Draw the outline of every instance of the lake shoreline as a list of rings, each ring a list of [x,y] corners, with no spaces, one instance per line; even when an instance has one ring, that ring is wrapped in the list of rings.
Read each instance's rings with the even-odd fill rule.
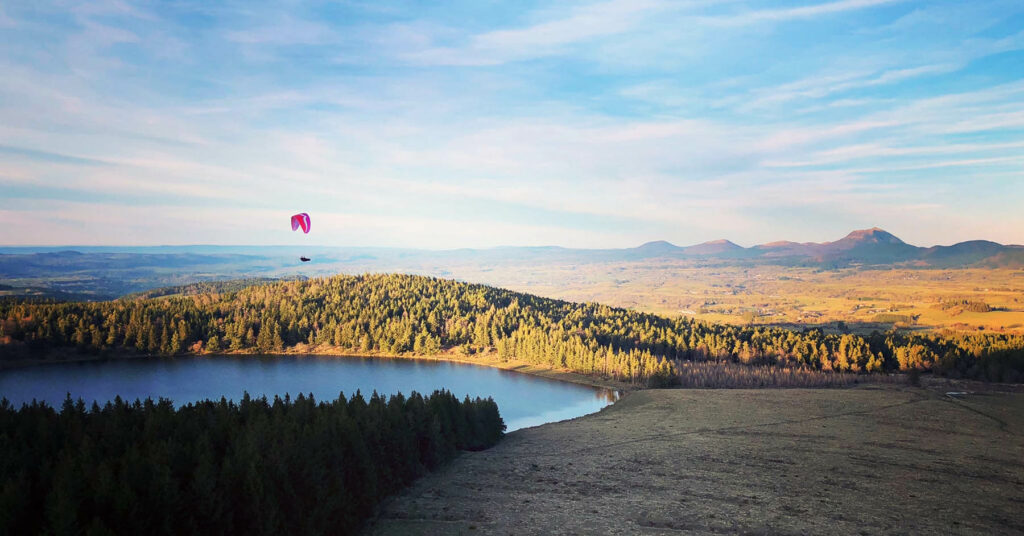
[[[0,361],[0,371],[38,366],[118,360],[136,360],[150,358],[170,358],[239,357],[275,356],[286,357],[308,356],[344,358],[414,360],[432,362],[448,362],[480,366],[521,373],[532,376],[596,388],[616,391],[623,395],[630,392],[648,390],[646,386],[574,372],[567,369],[558,369],[517,360],[505,361],[500,359],[495,351],[472,356],[458,355],[454,351],[430,355],[406,355],[346,352],[331,348],[304,348],[300,346],[280,352],[270,353],[258,353],[249,351],[197,353],[192,352],[168,356],[118,351],[96,355],[85,354],[69,358],[62,357],[77,352],[73,350],[66,352],[49,351],[48,355],[61,357]],[[1004,393],[1024,393],[1024,383],[985,382],[980,380],[951,378],[924,373],[920,379],[923,387],[935,390]],[[872,375],[865,375],[860,383],[865,385],[879,383],[906,383],[906,380],[882,382]],[[795,387],[763,386],[758,389],[791,389]],[[716,389],[733,389],[736,387],[716,387]],[[842,389],[850,387],[828,387],[832,389]]]
[[[349,358],[371,358],[449,362],[481,366],[516,372],[533,376],[597,388],[618,391],[623,393],[642,389],[642,386],[614,380],[595,377],[562,369],[557,369],[529,363],[517,360],[505,361],[498,358],[496,352],[492,352],[468,356],[458,355],[453,352],[429,355],[405,355],[345,352],[334,349],[311,348],[301,345],[281,352],[259,353],[246,351],[236,352],[185,353],[167,356],[155,354],[114,351],[107,354],[89,355],[80,355],[69,358],[64,357],[77,351],[73,349],[66,352],[49,351],[47,355],[60,357],[52,359],[40,358],[6,361],[0,361],[0,371],[14,369],[55,364],[77,363],[112,360],[131,360],[151,358],[182,358],[272,356],[290,357],[303,356]]]

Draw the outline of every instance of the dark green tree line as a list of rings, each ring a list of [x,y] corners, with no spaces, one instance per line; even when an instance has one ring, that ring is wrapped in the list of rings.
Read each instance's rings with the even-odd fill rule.
[[[176,409],[169,400],[125,402],[119,398],[103,407],[67,400],[59,411],[39,402],[16,409],[5,400],[0,403],[0,534],[349,534],[355,532],[383,498],[452,458],[459,449],[484,449],[497,443],[505,428],[493,399],[460,400],[445,390],[427,397],[395,395],[387,399],[375,393],[367,400],[359,394],[319,403],[311,395],[288,398],[203,401]]]

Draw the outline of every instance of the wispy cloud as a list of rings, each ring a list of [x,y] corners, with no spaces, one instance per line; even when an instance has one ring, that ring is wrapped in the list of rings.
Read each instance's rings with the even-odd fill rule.
[[[316,45],[336,43],[340,40],[339,34],[326,24],[308,20],[298,19],[285,13],[281,13],[272,20],[267,21],[258,26],[245,29],[227,32],[226,37],[229,41],[246,44],[267,45]]]
[[[700,18],[699,22],[714,26],[739,26],[767,22],[779,22],[817,17],[856,10],[861,10],[893,3],[900,2],[907,0],[842,0],[838,1],[821,3],[795,7],[763,9],[742,11],[732,15]]]
[[[741,110],[751,110],[773,106],[792,101],[801,100],[821,99],[837,93],[901,82],[917,77],[955,72],[963,65],[943,64],[936,64],[876,71],[844,72],[837,74],[820,73],[816,75],[775,87],[761,88],[753,92],[752,97],[743,99],[735,98],[733,100]]]
[[[564,16],[520,28],[494,30],[471,36],[466,44],[460,46],[432,47],[407,53],[404,58],[414,63],[434,65],[476,66],[496,65],[506,62],[550,55],[563,51],[565,46],[619,34],[634,29],[646,18],[669,8],[671,4],[658,0],[612,0],[604,2],[576,7]]]
[[[1024,7],[993,0],[963,7],[907,1],[851,0],[818,3],[609,1],[550,6],[467,4],[457,13],[427,5],[296,4],[286,9],[258,4],[146,3],[114,0],[80,5],[68,13],[50,5],[5,4],[0,10],[0,179],[0,216],[20,243],[116,242],[151,243],[211,242],[272,243],[293,239],[279,227],[281,215],[300,208],[318,215],[324,243],[440,247],[554,243],[577,246],[630,246],[658,237],[685,244],[726,236],[747,245],[779,238],[825,241],[858,226],[882,225],[912,241],[932,243],[980,237],[1024,243],[1023,223],[1006,202],[1024,196],[1020,152],[1024,145],[1024,81],[1017,65],[1024,50],[1024,32],[1000,22],[1024,15]],[[135,219],[145,219],[127,234],[110,230]],[[25,214],[35,214],[38,226],[16,227]],[[218,230],[208,224],[220,214],[232,223]]]

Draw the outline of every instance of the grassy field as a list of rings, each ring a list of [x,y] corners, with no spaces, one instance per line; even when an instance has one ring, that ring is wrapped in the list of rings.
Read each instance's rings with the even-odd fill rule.
[[[935,330],[1024,332],[1024,269],[875,269],[847,268],[832,270],[804,267],[730,265],[690,260],[656,260],[579,263],[545,262],[533,265],[519,259],[493,264],[453,260],[411,261],[383,270],[459,279],[560,299],[595,302],[669,316],[687,315],[711,322],[769,324],[795,328],[816,327],[841,332],[840,321],[851,331],[861,333],[898,327],[920,330]],[[198,265],[179,272],[163,267],[118,270],[111,268],[45,277],[0,279],[0,296],[54,297],[61,299],[109,299],[130,291],[232,277],[296,277],[294,268],[268,267],[254,272],[238,264],[217,265],[219,276]],[[382,272],[380,264],[366,263],[326,263],[309,268],[305,276],[324,276],[342,273]],[[968,304],[984,304],[989,310],[982,312]]]
[[[879,386],[826,390],[654,390],[634,392],[599,413],[574,420],[516,431],[491,450],[464,454],[445,470],[422,479],[386,507],[366,534],[889,534],[1020,534],[1024,529],[1024,394],[985,393],[946,396],[945,390],[961,386],[939,384],[936,389]]]
[[[561,299],[597,302],[670,316],[685,315],[713,322],[770,324],[799,328],[819,326],[833,331],[841,321],[853,332],[890,329],[894,324],[911,329],[932,330],[943,329],[1024,332],[1024,271],[988,269],[938,270],[894,269],[881,270],[800,268],[775,266],[735,267],[704,266],[685,261],[656,263],[643,262],[509,269],[496,268],[482,271],[467,267],[452,272],[456,277]],[[955,302],[985,303],[991,310],[987,312],[973,312]]]

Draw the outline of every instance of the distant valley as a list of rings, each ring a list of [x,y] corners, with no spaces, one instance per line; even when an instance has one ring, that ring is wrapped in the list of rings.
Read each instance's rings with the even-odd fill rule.
[[[157,288],[236,279],[286,279],[372,272],[400,272],[477,282],[571,301],[592,301],[672,316],[685,315],[716,322],[835,328],[843,321],[846,328],[863,331],[901,325],[915,329],[1024,330],[1024,247],[979,240],[944,246],[922,247],[910,245],[882,229],[857,230],[836,241],[823,243],[774,242],[745,248],[725,239],[682,247],[661,240],[625,249],[577,249],[558,247],[501,247],[485,249],[428,250],[360,247],[219,246],[93,247],[0,247],[0,295],[64,299],[110,299]],[[299,261],[300,254],[313,258],[308,264]]]

